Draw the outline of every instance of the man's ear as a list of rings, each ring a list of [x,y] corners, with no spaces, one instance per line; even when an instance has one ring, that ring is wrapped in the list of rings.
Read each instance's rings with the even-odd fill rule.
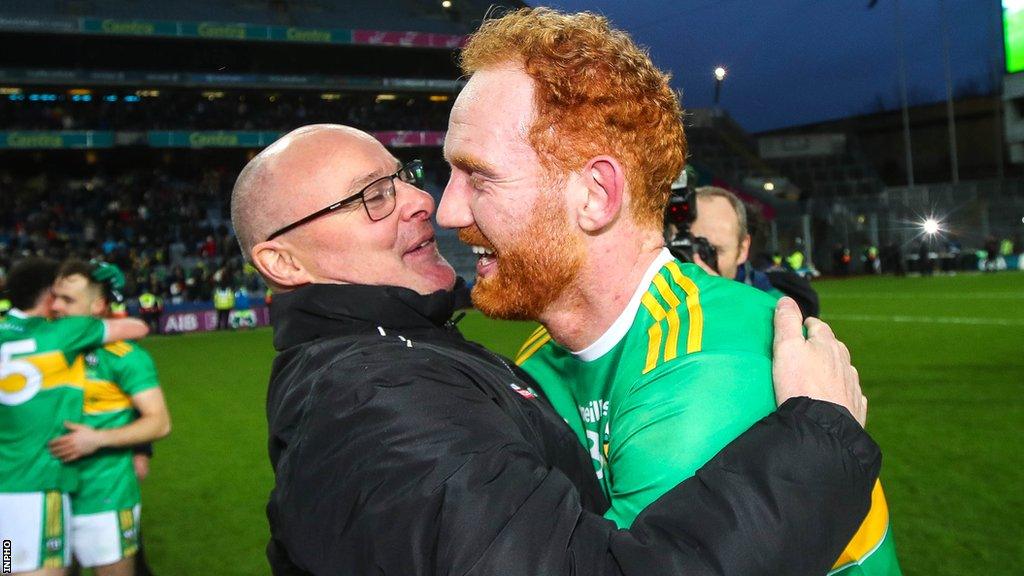
[[[267,281],[275,285],[287,288],[293,288],[313,282],[311,275],[285,244],[276,240],[260,242],[253,247],[251,253],[252,260],[254,265]]]
[[[109,303],[105,296],[100,296],[92,300],[90,307],[90,314],[97,317],[103,315],[103,313],[109,309]]]
[[[751,243],[751,237],[748,233],[741,242],[739,246],[739,255],[737,263],[741,264],[745,263],[748,259],[749,254],[749,250]]]
[[[596,232],[604,228],[617,219],[622,209],[625,193],[625,177],[622,165],[613,157],[604,155],[591,158],[583,168],[581,181],[586,189],[586,202],[577,208],[577,219],[581,228],[587,232]]]

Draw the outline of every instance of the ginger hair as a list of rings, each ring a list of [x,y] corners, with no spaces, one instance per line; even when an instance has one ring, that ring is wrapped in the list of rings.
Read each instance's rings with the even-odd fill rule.
[[[543,8],[526,8],[484,22],[470,38],[461,53],[460,65],[464,75],[510,63],[521,66],[534,81],[536,118],[528,133],[528,141],[540,157],[545,170],[567,172],[581,169],[587,160],[602,153],[615,157],[624,165],[634,221],[641,227],[661,229],[670,184],[681,171],[687,151],[679,100],[669,83],[670,75],[656,68],[646,51],[636,45],[626,33],[611,28],[606,18],[589,12],[566,14]]]

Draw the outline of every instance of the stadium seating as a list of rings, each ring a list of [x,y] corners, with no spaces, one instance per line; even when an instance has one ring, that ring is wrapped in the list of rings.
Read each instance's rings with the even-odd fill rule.
[[[46,87],[0,97],[0,126],[9,130],[266,130],[286,131],[305,124],[330,122],[347,124],[366,130],[442,130],[446,128],[451,101],[445,94],[431,98],[424,94],[394,94],[319,92],[237,90],[233,91],[131,90],[98,87],[87,94],[72,95],[67,88]]]
[[[313,0],[282,0],[267,2],[239,0],[209,0],[199,3],[180,0],[166,0],[159,2],[126,2],[118,0],[91,0],[87,2],[69,2],[61,0],[6,0],[4,4],[4,12],[9,15],[26,17],[33,16],[93,17],[132,20],[141,19],[172,21],[211,21],[229,23],[243,22],[252,24],[298,26],[316,28],[327,27],[402,30],[455,34],[465,34],[474,20],[478,21],[492,3],[486,0],[460,0],[456,11],[443,10],[438,1],[406,0],[391,3],[393,9],[381,10],[380,3],[373,0],[349,0],[345,2],[320,2]]]

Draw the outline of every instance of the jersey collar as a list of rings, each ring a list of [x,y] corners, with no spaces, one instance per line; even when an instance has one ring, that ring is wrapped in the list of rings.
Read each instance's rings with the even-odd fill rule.
[[[6,313],[12,317],[22,319],[26,319],[29,317],[24,312],[16,308],[12,308]]]
[[[582,350],[573,353],[577,358],[585,362],[596,360],[614,348],[628,332],[634,321],[640,306],[642,296],[648,290],[655,275],[669,262],[675,259],[667,248],[663,248],[648,268],[627,305],[618,317],[606,331],[594,342]]]

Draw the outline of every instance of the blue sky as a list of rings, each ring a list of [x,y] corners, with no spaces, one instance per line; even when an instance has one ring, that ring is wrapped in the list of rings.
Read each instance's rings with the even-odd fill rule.
[[[570,11],[589,10],[607,15],[616,27],[629,31],[637,42],[648,47],[656,64],[673,72],[673,86],[682,91],[684,107],[710,107],[714,101],[714,66],[723,65],[729,72],[722,89],[721,105],[749,131],[761,131],[899,107],[895,1],[879,0],[874,8],[868,9],[869,0],[680,0],[673,2],[650,0],[548,0],[534,3]],[[953,87],[989,94],[998,89],[1003,63],[999,0],[944,0],[949,26]],[[945,71],[943,63],[943,24],[940,0],[900,0],[911,104],[940,101],[945,98]]]

